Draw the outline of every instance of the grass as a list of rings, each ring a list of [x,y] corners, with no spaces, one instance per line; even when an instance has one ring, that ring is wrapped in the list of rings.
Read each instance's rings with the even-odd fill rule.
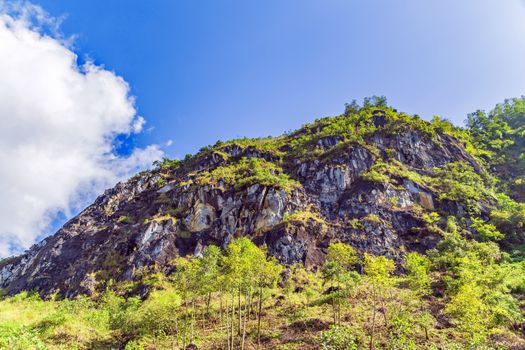
[[[117,219],[117,223],[128,224],[134,224],[136,219],[131,216],[122,215]]]
[[[167,213],[163,215],[159,214],[151,218],[148,218],[144,219],[144,224],[149,224],[147,223],[153,222],[162,223],[167,221],[171,221],[174,226],[177,222],[177,218],[171,215],[171,213]]]
[[[92,301],[86,298],[80,298],[74,301],[67,300],[59,301],[54,300],[42,301],[37,294],[24,292],[16,296],[5,300],[0,303],[0,349],[65,349],[86,348],[95,343],[106,341],[111,336],[108,328],[109,316],[108,311],[97,307]]]
[[[328,227],[327,221],[323,219],[319,213],[308,210],[299,211],[292,213],[286,213],[284,216],[282,221],[285,223],[290,222],[301,222],[307,225],[312,221],[320,225],[322,229],[322,233],[325,233],[327,231]]]

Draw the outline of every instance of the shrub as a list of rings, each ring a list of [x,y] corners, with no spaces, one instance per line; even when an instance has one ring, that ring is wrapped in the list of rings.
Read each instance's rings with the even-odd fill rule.
[[[497,241],[503,239],[504,235],[499,231],[497,229],[494,225],[486,223],[484,220],[477,218],[473,217],[472,220],[473,221],[471,226],[477,233],[477,239],[481,241]]]
[[[407,277],[408,283],[411,289],[420,293],[424,295],[430,293],[430,280],[428,275],[430,268],[430,260],[426,257],[422,255],[414,252],[407,254],[405,261],[405,267],[407,271]]]
[[[288,192],[301,185],[300,183],[292,179],[285,173],[281,167],[274,163],[258,158],[252,158],[248,159],[244,157],[240,161],[224,166],[218,167],[209,172],[202,172],[196,182],[201,185],[212,184],[216,185],[221,181],[227,184],[240,188],[249,186],[253,184],[259,184],[265,186],[281,188]]]
[[[131,334],[160,336],[174,333],[178,316],[178,309],[181,303],[181,297],[173,290],[164,290],[160,291],[153,291],[148,298],[148,299],[140,304],[133,302],[132,306],[127,306],[126,319],[121,321],[126,325],[126,328]]]
[[[359,347],[359,343],[357,337],[353,335],[350,329],[346,327],[342,326],[333,325],[330,329],[321,333],[320,338],[320,344],[323,350],[357,350]]]
[[[135,219],[133,217],[129,216],[122,215],[117,219],[117,223],[128,224],[133,224],[135,223]]]

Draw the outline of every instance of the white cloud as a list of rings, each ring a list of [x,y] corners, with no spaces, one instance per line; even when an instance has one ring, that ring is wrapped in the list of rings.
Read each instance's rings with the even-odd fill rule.
[[[7,4],[0,0],[0,221],[0,256],[5,256],[21,248],[29,247],[59,212],[69,213],[93,199],[96,194],[140,169],[150,165],[152,161],[162,156],[162,151],[156,145],[134,150],[127,158],[116,155],[112,145],[117,135],[139,133],[145,122],[144,118],[136,115],[134,100],[129,94],[129,86],[122,78],[107,70],[90,62],[78,67],[76,54],[70,50],[66,40],[56,33],[58,22],[47,15],[40,7],[28,4]]]

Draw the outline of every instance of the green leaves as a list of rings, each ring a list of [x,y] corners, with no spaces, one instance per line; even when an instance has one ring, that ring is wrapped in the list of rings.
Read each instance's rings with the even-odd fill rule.
[[[489,317],[489,311],[482,297],[482,288],[473,283],[469,283],[461,286],[457,293],[453,296],[445,308],[445,312],[450,315],[453,316],[457,325],[461,330],[470,334],[470,335],[476,343],[483,340],[487,333],[487,329]]]
[[[216,185],[220,182],[239,188],[245,187],[254,184],[259,184],[265,186],[280,188],[288,192],[300,186],[299,182],[292,179],[286,174],[280,166],[261,158],[249,158],[244,157],[237,162],[216,168],[210,172],[204,172],[200,174],[196,181],[200,185],[212,184]]]
[[[496,327],[513,322],[521,318],[516,300],[510,293],[509,282],[514,268],[501,264],[502,255],[497,245],[492,242],[479,242],[462,238],[459,234],[449,234],[440,242],[438,249],[429,253],[433,269],[441,271],[442,280],[446,283],[449,298],[445,311],[454,318],[456,324],[462,332],[466,333],[469,339],[475,344],[483,342],[486,336]],[[487,230],[492,233],[493,226],[488,226],[481,220],[477,220],[478,229]]]
[[[326,258],[326,261],[321,271],[323,275],[323,279],[327,282],[338,283],[336,284],[346,286],[348,287],[359,280],[359,276],[351,270],[360,262],[356,252],[350,245],[338,242],[330,244]]]
[[[346,270],[349,270],[359,263],[360,259],[358,258],[357,253],[350,245],[338,242],[337,243],[333,243],[329,246],[328,251],[326,258],[327,262],[336,263]]]
[[[407,279],[409,287],[421,295],[428,295],[430,292],[430,277],[429,279],[430,265],[431,265],[430,260],[426,257],[422,255],[415,252],[410,252],[405,258],[405,268],[407,271]]]
[[[504,180],[501,187],[509,194],[515,198],[521,201],[525,200],[525,186],[513,180],[525,177],[525,160],[520,156],[524,153],[525,145],[525,140],[523,136],[525,129],[525,97],[510,99],[506,100],[501,104],[499,104],[488,114],[483,111],[478,111],[469,115],[467,119],[467,126],[476,147],[486,151],[486,159],[490,167]]]
[[[504,236],[494,225],[487,223],[484,220],[474,217],[473,216],[471,228],[477,232],[477,239],[481,241],[498,241],[504,238]]]
[[[258,279],[259,264],[266,262],[266,253],[253,244],[248,238],[240,238],[232,241],[227,247],[223,262],[224,268],[223,272],[226,279],[226,285],[233,289],[243,289],[255,287]]]
[[[367,276],[381,284],[383,283],[387,283],[390,277],[395,269],[395,265],[393,261],[389,259],[384,256],[375,256],[365,253],[364,258],[364,271]]]
[[[204,295],[217,291],[221,288],[225,290],[246,290],[258,288],[274,287],[280,277],[282,267],[274,257],[268,257],[265,251],[254,244],[250,239],[243,237],[231,241],[224,253],[217,247],[212,245],[206,248],[202,257],[185,258],[183,257],[176,259],[174,263],[177,270],[173,278],[178,288],[183,294]]]
[[[320,340],[321,346],[323,350],[355,350],[359,349],[359,342],[357,338],[353,333],[352,330],[344,326],[332,325],[329,330],[321,332]]]
[[[435,175],[433,178],[432,183],[440,194],[439,198],[464,203],[467,207],[468,212],[474,214],[479,213],[481,200],[488,200],[495,197],[491,187],[486,185],[486,181],[480,174],[476,173],[470,164],[463,162],[453,162],[442,168],[433,168]]]

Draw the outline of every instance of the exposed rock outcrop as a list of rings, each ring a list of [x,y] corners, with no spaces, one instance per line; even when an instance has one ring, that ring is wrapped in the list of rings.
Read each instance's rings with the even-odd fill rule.
[[[436,211],[444,215],[451,210],[450,203],[443,201],[435,190],[402,175],[390,175],[390,181],[374,181],[365,176],[378,161],[390,161],[417,175],[432,176],[432,169],[456,162],[465,162],[479,172],[481,167],[454,137],[438,132],[430,136],[408,124],[402,133],[396,124],[401,122],[374,111],[365,142],[349,140],[336,132],[327,136],[321,131],[327,126],[307,127],[281,138],[234,142],[216,145],[179,164],[164,164],[151,171],[145,172],[107,191],[90,206],[63,226],[57,233],[34,246],[21,256],[4,261],[0,266],[0,286],[11,294],[26,289],[36,289],[44,295],[59,292],[69,297],[82,293],[92,293],[96,279],[132,280],[140,269],[155,264],[162,267],[179,255],[200,254],[207,245],[214,244],[225,248],[233,237],[249,236],[257,243],[268,247],[268,252],[284,264],[303,263],[310,268],[321,264],[330,240],[347,242],[360,251],[401,259],[408,250],[424,250],[434,247],[441,237],[433,230],[428,230],[423,214]],[[243,165],[255,173],[235,173],[235,167],[241,159],[259,159],[266,168],[257,169],[258,164]],[[362,124],[355,124],[354,128],[363,128]],[[306,136],[311,139],[303,143]]]

